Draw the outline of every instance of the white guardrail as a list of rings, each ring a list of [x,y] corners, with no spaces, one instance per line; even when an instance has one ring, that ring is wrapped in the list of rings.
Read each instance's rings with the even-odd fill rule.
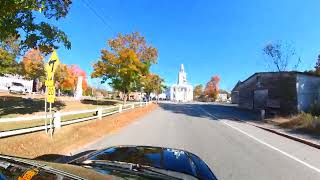
[[[55,112],[53,115],[53,123],[52,125],[31,127],[19,129],[3,131],[0,131],[0,138],[11,136],[39,131],[47,129],[50,129],[51,127],[59,129],[62,126],[81,122],[96,119],[100,120],[103,118],[102,117],[132,109],[148,105],[148,104],[152,103],[151,101],[149,102],[139,102],[109,107],[99,107],[96,109],[79,111],[63,112]],[[45,115],[41,115],[39,116],[29,116],[25,117],[7,118],[0,118],[0,125],[1,127],[1,123],[16,122],[28,121],[35,120],[43,120],[44,121],[46,117]],[[61,117],[73,115],[86,114],[86,113],[90,113],[94,114],[94,115],[82,118],[63,121]],[[49,123],[50,116],[49,114],[47,118]]]

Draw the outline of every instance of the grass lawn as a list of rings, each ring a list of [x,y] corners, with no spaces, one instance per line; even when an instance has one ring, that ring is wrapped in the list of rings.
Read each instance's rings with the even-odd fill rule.
[[[41,110],[41,115],[44,115],[43,108],[44,103],[43,99],[26,99],[22,97],[10,96],[11,97],[5,96],[7,97],[0,96],[0,101],[1,105],[0,110],[0,118],[6,118],[22,116],[27,114],[32,115],[40,115],[39,111]],[[57,102],[53,104],[53,112],[58,110],[62,112],[77,111],[92,109],[98,108],[96,107],[100,106],[105,107],[115,107],[111,109],[103,110],[103,113],[107,113],[118,109],[118,106],[115,106],[122,103],[122,101],[116,100],[84,100],[80,102],[76,101],[66,102]],[[39,126],[43,126],[45,122],[45,119],[41,119],[37,120],[26,121],[14,122],[10,122],[0,123],[0,131],[5,131],[33,127]],[[77,119],[95,116],[95,112],[86,113],[71,115],[62,116],[61,119],[62,122]],[[49,125],[49,118],[48,118],[47,122]],[[96,103],[99,105],[92,105]],[[48,117],[50,116],[48,113]]]
[[[40,126],[43,126],[45,123],[45,119],[38,119],[40,120],[22,121],[18,122],[14,122],[0,123],[0,131],[4,131],[20,129],[25,128]],[[80,114],[63,116],[62,115],[61,120],[62,122],[77,119],[93,116],[96,114],[94,113],[82,113],[84,114]],[[47,123],[49,126],[50,122],[49,117],[47,120]]]
[[[37,96],[30,98],[25,95],[15,95],[4,93],[0,93],[0,118],[9,118],[22,116],[39,115],[44,115],[44,106],[45,102],[43,96]],[[71,97],[59,97],[58,100],[60,100],[52,104],[52,110],[55,111],[67,112],[71,111],[75,111],[93,109],[97,108],[99,106],[105,107],[117,105],[122,103],[122,101],[118,100],[101,99],[95,100],[91,100],[87,99],[79,101],[70,101]]]

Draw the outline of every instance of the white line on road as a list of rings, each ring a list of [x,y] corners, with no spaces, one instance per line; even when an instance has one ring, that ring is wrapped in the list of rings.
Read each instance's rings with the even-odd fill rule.
[[[265,142],[242,130],[226,122],[222,121],[220,121],[224,124],[246,135],[251,138],[268,147],[274,150],[279,152],[284,155],[306,166],[316,171],[316,172],[320,173],[320,169],[317,168],[303,161],[298,158],[287,153]],[[203,107],[199,107],[201,110],[210,116],[214,118],[218,119],[220,118],[218,118],[202,108]]]

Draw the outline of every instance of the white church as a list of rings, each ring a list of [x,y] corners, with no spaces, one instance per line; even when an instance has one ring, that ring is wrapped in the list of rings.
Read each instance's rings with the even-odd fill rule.
[[[193,86],[187,83],[186,73],[184,70],[184,66],[185,65],[181,64],[179,73],[178,74],[178,80],[177,84],[173,84],[169,89],[168,88],[166,93],[167,95],[167,99],[170,99],[171,101],[184,102],[188,102],[193,100]]]

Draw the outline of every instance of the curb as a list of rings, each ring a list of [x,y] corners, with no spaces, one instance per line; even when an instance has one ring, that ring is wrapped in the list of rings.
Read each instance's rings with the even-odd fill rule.
[[[282,136],[295,141],[308,145],[315,148],[320,149],[320,145],[309,141],[305,139],[300,138],[290,135],[283,133],[280,132],[275,130],[263,127],[250,122],[244,121],[239,119],[233,118],[234,120],[244,122],[247,124],[251,125],[269,132]]]

